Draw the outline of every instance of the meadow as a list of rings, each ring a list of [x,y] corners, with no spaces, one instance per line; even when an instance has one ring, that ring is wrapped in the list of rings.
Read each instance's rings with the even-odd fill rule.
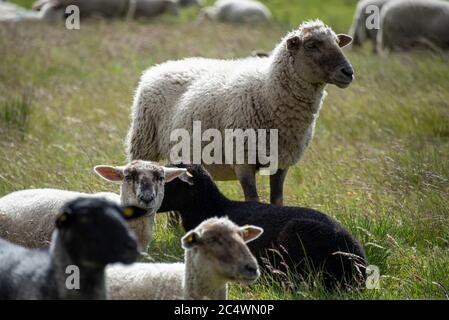
[[[287,177],[285,195],[286,205],[313,207],[327,213],[341,222],[364,244],[370,264],[378,266],[381,274],[380,289],[356,289],[344,292],[325,292],[313,278],[293,290],[287,285],[280,285],[265,277],[250,287],[231,286],[230,299],[449,299],[449,54],[424,52],[400,53],[383,56],[374,55],[368,43],[363,49],[344,49],[355,70],[356,80],[347,90],[328,85],[328,94],[321,112],[314,138],[302,161],[291,169]],[[25,24],[0,26],[0,196],[19,189],[49,187],[94,192],[103,190],[118,191],[117,187],[98,178],[92,171],[93,166],[99,164],[121,164],[125,162],[124,145],[133,94],[142,71],[156,63],[191,56],[222,58],[247,57],[254,49],[271,50],[284,34],[305,19],[320,18],[338,32],[348,32],[356,0],[310,1],[265,0],[275,18],[274,24],[258,27],[194,21],[198,8],[183,9],[180,18],[166,16],[149,21],[108,21],[97,19],[83,21],[80,30],[73,31],[60,27]],[[166,215],[157,216],[155,238],[149,251],[148,261],[181,261],[183,256],[180,245],[181,227],[167,230]],[[242,199],[241,187],[235,182],[218,182],[221,190],[230,198]],[[264,202],[269,200],[268,177],[259,177],[258,184]],[[29,6],[32,1],[16,0],[20,4]]]

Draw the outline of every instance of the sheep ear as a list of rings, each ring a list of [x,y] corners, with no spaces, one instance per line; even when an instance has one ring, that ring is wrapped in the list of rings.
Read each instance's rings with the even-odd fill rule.
[[[291,51],[298,50],[301,44],[301,41],[299,37],[297,36],[291,36],[287,41],[287,49]]]
[[[192,230],[185,234],[183,238],[181,239],[182,247],[185,249],[190,249],[199,244],[200,242],[200,237],[198,233],[196,231]]]
[[[264,230],[262,228],[250,225],[248,226],[244,226],[240,228],[240,230],[242,237],[245,242],[246,243],[250,242],[258,238],[262,234]]]
[[[352,37],[348,35],[344,34],[338,34],[339,43],[338,43],[341,48],[346,46],[350,44],[352,41]]]
[[[185,173],[179,176],[179,179],[184,182],[190,185],[190,186],[194,185],[193,175],[190,172],[186,171]]]
[[[125,219],[126,220],[132,220],[141,217],[147,213],[147,210],[138,207],[132,206],[125,206],[127,207],[123,207],[122,214],[122,215]]]
[[[116,167],[105,165],[99,165],[94,167],[94,172],[104,179],[111,182],[121,182],[123,179],[123,174],[124,168],[122,167]]]
[[[169,182],[176,178],[186,173],[187,171],[187,169],[183,168],[175,168],[163,167],[164,172],[165,176],[165,182]]]

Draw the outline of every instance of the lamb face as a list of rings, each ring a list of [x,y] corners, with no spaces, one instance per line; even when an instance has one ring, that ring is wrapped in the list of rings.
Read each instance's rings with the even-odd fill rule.
[[[138,256],[138,248],[135,236],[129,230],[125,223],[125,219],[136,218],[146,213],[146,210],[135,207],[127,207],[123,210],[114,203],[102,199],[88,198],[78,198],[68,203],[61,209],[61,213],[56,220],[57,235],[64,245],[65,250],[77,265],[85,267],[103,267],[109,263],[119,262],[128,264],[134,262]]]
[[[185,172],[186,170],[162,167],[155,163],[148,161],[135,160],[125,166],[120,166],[114,167],[101,165],[94,168],[95,172],[108,181],[117,182],[121,183],[121,201],[122,205],[131,205],[140,207],[147,210],[150,213],[154,213],[161,205],[164,195],[164,184]]]
[[[349,86],[353,79],[354,72],[352,66],[342,53],[341,48],[349,44],[353,40],[350,36],[342,34],[337,35],[328,27],[320,23],[312,21],[305,24],[301,25],[299,29],[288,36],[287,43],[287,47],[289,54],[290,63],[294,71],[302,77],[306,81],[313,84],[321,84],[330,83],[342,88]]]
[[[197,265],[201,265],[208,266],[208,270],[204,271],[218,276],[217,282],[224,281],[238,281],[244,283],[252,283],[259,277],[260,273],[256,259],[251,253],[246,244],[260,236],[263,231],[261,228],[250,226],[239,227],[227,219],[212,218],[202,223],[199,227],[189,232],[183,237],[182,242],[184,248],[191,251],[191,258],[196,261]]]

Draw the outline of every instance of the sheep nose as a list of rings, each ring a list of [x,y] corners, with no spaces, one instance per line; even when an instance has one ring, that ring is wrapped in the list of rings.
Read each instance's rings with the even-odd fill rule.
[[[147,204],[151,203],[154,200],[155,196],[153,193],[144,193],[139,195],[139,199],[142,203]]]
[[[352,78],[352,77],[354,73],[353,68],[350,66],[345,66],[341,68],[340,71],[342,73],[346,76]]]
[[[134,240],[127,241],[125,244],[125,248],[132,251],[136,251],[138,246],[135,240],[133,239]]]
[[[253,275],[257,274],[257,272],[258,270],[256,265],[248,263],[244,267],[245,272],[247,272],[249,274],[255,274]]]

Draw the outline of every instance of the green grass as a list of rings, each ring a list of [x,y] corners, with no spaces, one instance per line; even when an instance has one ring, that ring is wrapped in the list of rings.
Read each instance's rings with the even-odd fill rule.
[[[285,192],[287,204],[313,207],[326,212],[343,223],[365,246],[370,263],[379,266],[382,275],[380,291],[366,289],[326,294],[312,279],[293,291],[265,278],[247,289],[232,284],[229,297],[235,299],[443,299],[449,296],[449,106],[449,56],[424,53],[395,54],[385,58],[376,56],[366,47],[360,50],[346,51],[356,71],[356,82],[344,91],[331,85],[319,119],[315,136],[303,160],[289,172]],[[150,22],[133,22],[92,20],[83,22],[80,32],[45,26],[1,26],[0,31],[0,184],[0,195],[23,188],[54,187],[85,191],[117,190],[115,186],[106,184],[92,173],[92,166],[103,163],[121,164],[125,161],[123,141],[127,130],[132,96],[142,70],[154,64],[186,56],[200,56],[225,58],[246,56],[254,49],[270,50],[283,34],[306,18],[321,18],[341,33],[349,28],[355,1],[336,0],[324,2],[267,0],[276,20],[274,25],[256,27],[234,26],[221,24],[189,22],[198,10],[193,7],[183,12],[180,18],[163,17]],[[179,240],[182,233],[181,229],[166,231],[165,215],[158,217],[154,242],[150,251],[151,259],[158,261],[178,261],[183,258]],[[220,189],[232,199],[242,199],[242,193],[237,182],[219,182]],[[267,177],[258,180],[263,200],[267,202],[269,190]]]

